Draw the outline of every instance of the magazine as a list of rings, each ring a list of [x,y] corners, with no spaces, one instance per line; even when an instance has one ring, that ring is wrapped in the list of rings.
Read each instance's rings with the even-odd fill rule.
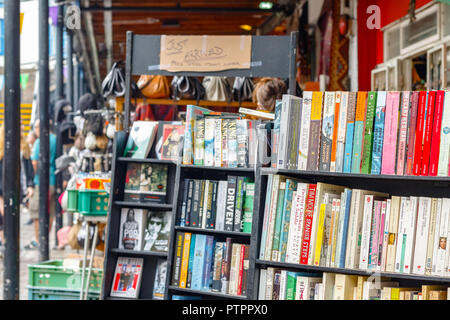
[[[134,298],[138,298],[140,289],[141,280],[143,264],[143,258],[118,257],[111,290],[111,296],[117,297]]]

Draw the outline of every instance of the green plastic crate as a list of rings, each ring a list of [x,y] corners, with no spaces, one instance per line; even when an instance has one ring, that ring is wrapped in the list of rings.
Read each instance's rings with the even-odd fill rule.
[[[67,211],[70,212],[74,212],[78,211],[78,190],[76,189],[72,189],[74,190],[67,190],[68,196],[67,207]]]
[[[96,216],[107,215],[108,209],[109,197],[109,193],[105,191],[89,190],[82,190],[84,191],[79,190],[78,201],[78,208],[80,213],[84,215],[91,215]]]
[[[63,260],[50,260],[40,264],[28,265],[29,280],[28,283],[29,287],[44,289],[62,289],[74,291],[80,290],[81,286],[81,278],[82,268],[67,267],[63,266]],[[89,291],[96,292],[100,292],[102,283],[103,269],[93,268],[92,267],[89,284]],[[85,275],[85,284],[86,286],[88,269],[86,268]]]
[[[80,296],[80,291],[63,290],[51,289],[36,288],[28,286],[28,300],[79,300]],[[88,292],[87,300],[100,300],[100,293]]]

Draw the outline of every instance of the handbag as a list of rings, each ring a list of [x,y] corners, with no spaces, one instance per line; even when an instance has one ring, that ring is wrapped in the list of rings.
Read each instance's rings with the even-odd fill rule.
[[[203,78],[203,85],[205,89],[205,94],[206,100],[213,101],[226,101],[231,102],[232,98],[232,89],[226,77],[216,77],[208,76]]]
[[[167,77],[162,75],[142,75],[137,82],[137,86],[141,91],[144,96],[148,98],[166,98],[170,96],[170,88]]]
[[[112,67],[110,71],[104,79],[102,83],[102,92],[104,99],[110,96],[114,96],[119,97],[125,95],[126,88],[126,84],[122,69],[119,65],[122,62],[115,62]]]
[[[192,99],[196,100],[198,105],[199,100],[204,99],[205,95],[205,89],[200,81],[196,77],[182,76],[174,76],[171,84],[172,90],[172,98],[175,100],[188,99],[186,100]]]
[[[251,78],[245,77],[235,77],[235,78],[232,91],[234,101],[238,101],[239,103],[243,101],[252,101],[252,95],[254,87],[254,84]]]

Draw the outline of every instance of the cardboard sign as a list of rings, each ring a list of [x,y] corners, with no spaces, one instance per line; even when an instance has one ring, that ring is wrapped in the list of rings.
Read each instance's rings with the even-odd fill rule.
[[[251,36],[177,36],[161,35],[160,65],[158,69],[174,72],[184,71],[207,72],[219,71],[233,69],[249,69],[251,60]]]

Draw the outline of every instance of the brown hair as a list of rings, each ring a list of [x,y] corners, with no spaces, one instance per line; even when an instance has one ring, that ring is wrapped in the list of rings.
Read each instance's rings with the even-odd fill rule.
[[[285,82],[278,78],[268,78],[266,77],[259,80],[255,86],[253,93],[253,102],[258,104],[258,110],[263,110],[273,112],[275,107],[275,101],[282,98],[282,95],[287,93],[287,88]]]
[[[29,145],[26,140],[26,138],[23,132],[24,131],[21,131],[20,136],[20,146],[22,154],[24,158],[29,159],[31,156],[31,150]],[[3,124],[1,124],[0,127],[0,160],[3,160],[4,154],[5,131],[5,128]]]

